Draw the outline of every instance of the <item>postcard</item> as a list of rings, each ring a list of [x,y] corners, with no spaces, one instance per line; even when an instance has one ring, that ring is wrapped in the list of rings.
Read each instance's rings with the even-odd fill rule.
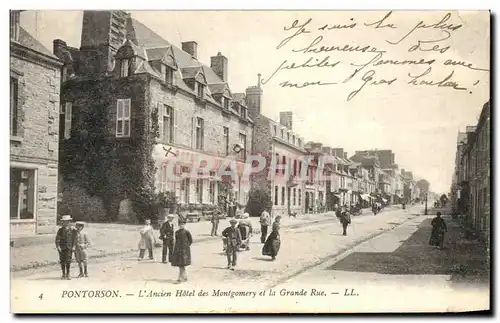
[[[490,311],[490,159],[490,11],[326,11],[157,11],[103,10],[60,11],[10,10],[10,243],[11,313],[412,313]]]

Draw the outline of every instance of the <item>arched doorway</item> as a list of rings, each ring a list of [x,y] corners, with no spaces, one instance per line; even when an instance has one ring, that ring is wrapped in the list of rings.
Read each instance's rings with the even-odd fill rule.
[[[306,192],[305,197],[305,213],[309,213],[310,201],[310,193]]]

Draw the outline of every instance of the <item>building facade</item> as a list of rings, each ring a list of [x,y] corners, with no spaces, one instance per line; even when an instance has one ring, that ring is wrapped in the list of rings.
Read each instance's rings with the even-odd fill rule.
[[[489,242],[490,236],[490,217],[491,207],[490,196],[491,186],[490,182],[491,156],[490,137],[491,133],[490,116],[490,103],[489,101],[483,106],[477,126],[466,128],[467,137],[458,171],[461,190],[459,198],[461,207],[460,211],[465,212],[466,218],[466,224]],[[465,140],[460,141],[463,144]],[[457,150],[460,148],[458,144]]]
[[[155,192],[172,192],[182,206],[216,205],[222,200],[234,200],[242,205],[247,202],[250,183],[241,181],[245,160],[250,155],[254,124],[248,114],[246,94],[232,92],[228,80],[228,59],[220,53],[211,57],[210,67],[204,64],[198,58],[198,44],[194,41],[183,42],[181,48],[175,46],[123,11],[84,11],[80,49],[68,46],[61,40],[54,40],[54,53],[64,61],[61,101],[61,118],[65,120],[61,125],[61,134],[64,138],[61,148],[66,157],[70,154],[82,154],[74,151],[76,145],[88,145],[91,139],[101,144],[102,153],[90,162],[102,167],[101,176],[107,179],[112,192],[88,188],[90,180],[83,169],[68,166],[62,176],[62,192],[65,206],[81,217],[82,203],[94,208],[96,212],[111,219],[130,219],[134,212],[130,205],[137,194],[134,187],[153,184]],[[219,177],[216,172],[222,168],[233,173],[230,177]]]
[[[280,121],[276,122],[262,114],[263,91],[260,85],[260,76],[257,85],[247,89],[246,94],[249,99],[249,113],[254,122],[253,153],[266,159],[267,163],[266,168],[252,177],[252,186],[267,191],[272,199],[272,216],[294,213],[303,214],[313,205],[315,189],[311,189],[309,181],[312,176],[313,166],[307,167],[307,163],[304,157],[307,152],[304,146],[304,140],[293,129],[293,114],[289,112],[280,112]]]
[[[11,235],[25,235],[55,233],[57,218],[58,153],[59,99],[61,64],[58,59],[45,48],[36,39],[20,26],[21,11],[11,11],[10,16],[10,213]]]

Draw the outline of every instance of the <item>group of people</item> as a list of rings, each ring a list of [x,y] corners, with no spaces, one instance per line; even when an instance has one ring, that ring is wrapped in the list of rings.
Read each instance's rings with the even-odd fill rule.
[[[56,248],[59,254],[59,258],[62,274],[61,280],[71,280],[70,273],[71,265],[73,258],[73,254],[75,254],[76,261],[78,264],[80,272],[78,278],[84,277],[88,277],[87,256],[87,249],[91,243],[88,234],[84,231],[85,223],[80,221],[75,223],[75,228],[72,228],[71,223],[72,219],[70,215],[63,215],[61,219],[62,226],[58,229],[55,240]]]

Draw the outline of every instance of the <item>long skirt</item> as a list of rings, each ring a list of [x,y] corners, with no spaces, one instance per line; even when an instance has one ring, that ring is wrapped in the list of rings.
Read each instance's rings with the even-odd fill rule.
[[[280,248],[280,239],[279,234],[275,233],[277,232],[272,232],[267,239],[264,245],[262,250],[262,254],[265,255],[275,257],[277,256]]]
[[[430,245],[433,246],[440,246],[443,244],[444,240],[444,232],[436,230],[432,230],[431,236],[429,242]]]

